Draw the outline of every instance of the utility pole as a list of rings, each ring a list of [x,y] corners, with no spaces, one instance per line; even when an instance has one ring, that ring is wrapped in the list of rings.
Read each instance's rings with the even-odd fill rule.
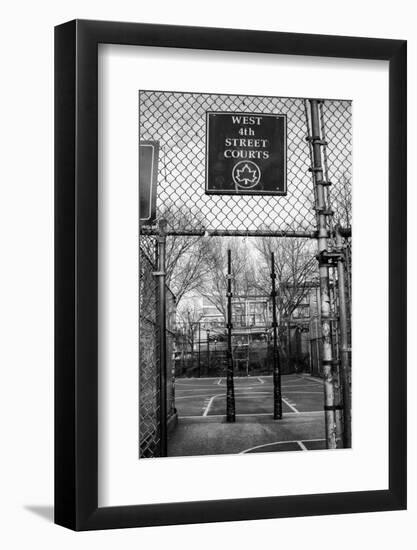
[[[317,200],[316,206],[318,237],[318,253],[320,288],[321,331],[322,335],[322,360],[324,387],[324,402],[326,437],[327,448],[335,449],[339,447],[341,443],[337,427],[340,423],[341,409],[340,404],[336,404],[337,393],[337,380],[334,374],[335,361],[333,356],[330,297],[329,269],[335,257],[328,250],[328,218],[332,213],[326,204],[325,187],[331,183],[324,180],[324,176],[321,147],[326,145],[321,136],[318,104],[320,100],[310,99],[312,135],[308,138],[312,145],[313,162],[310,169],[313,173]]]

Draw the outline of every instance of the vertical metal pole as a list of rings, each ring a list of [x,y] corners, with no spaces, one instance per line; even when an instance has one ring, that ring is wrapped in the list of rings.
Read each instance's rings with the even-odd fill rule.
[[[344,258],[344,254],[338,262],[337,268],[338,272],[339,309],[340,343],[342,391],[343,395],[344,415],[344,447],[350,448],[352,443],[351,438],[351,397],[350,384],[348,336],[346,295]],[[339,226],[336,229],[336,245],[339,251],[342,252],[343,246],[343,242]]]
[[[281,374],[279,353],[278,346],[277,320],[276,303],[276,278],[274,258],[274,253],[271,251],[271,280],[272,316],[273,338],[273,392],[274,406],[273,419],[282,419],[282,404],[281,381]]]
[[[161,220],[159,225],[158,244],[158,272],[155,274],[158,276],[159,320],[159,376],[160,394],[159,413],[160,435],[160,456],[167,456],[167,366],[166,325],[166,233],[166,220]]]
[[[233,367],[232,344],[232,281],[231,258],[231,251],[229,248],[228,253],[228,263],[227,286],[227,341],[228,345],[227,356],[227,390],[226,417],[228,422],[235,422],[235,401],[234,388]]]
[[[327,214],[328,216],[324,186],[324,174],[322,165],[321,150],[323,143],[321,139],[318,104],[318,100],[310,100],[312,132],[311,140],[313,155],[313,163],[312,170],[316,187],[317,197],[318,248],[320,288],[320,299],[322,342],[322,358],[324,389],[324,402],[326,437],[327,448],[338,448],[338,440],[336,416],[335,387],[333,376],[333,366],[332,337],[330,319],[331,312],[330,303],[329,278],[329,267],[325,262],[324,256],[327,252],[328,243]]]
[[[336,271],[334,267],[332,267],[330,286],[330,308],[332,320],[331,324],[332,332],[333,360],[334,358],[333,373],[333,385],[335,393],[335,405],[338,407],[335,413],[336,427],[338,438],[338,444],[343,443],[344,447],[343,426],[343,406],[342,387],[339,364],[342,362],[340,361],[338,315],[338,304],[336,284]]]
[[[200,379],[201,375],[201,324],[199,321],[198,326],[198,376]]]
[[[208,330],[206,331],[207,341],[207,355],[206,360],[207,358],[206,372],[206,376],[209,376],[210,360],[210,345],[209,341],[210,331]]]
[[[292,353],[291,338],[291,321],[290,317],[288,317],[287,322],[287,355],[288,353],[287,361],[287,365],[288,373],[291,373],[291,357]]]

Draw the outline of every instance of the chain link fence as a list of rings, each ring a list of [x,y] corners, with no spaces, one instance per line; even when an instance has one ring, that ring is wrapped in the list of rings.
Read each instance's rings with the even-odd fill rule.
[[[156,270],[157,260],[156,238],[140,236],[139,259],[139,335],[140,339],[139,352],[139,424],[140,446],[139,457],[150,457],[159,455],[160,443],[160,421],[159,416],[160,412],[159,387],[159,344],[160,338],[158,318],[158,294],[157,281],[153,274]]]
[[[227,235],[255,235],[312,238],[316,236],[318,207],[313,166],[311,117],[308,99],[158,91],[139,91],[139,141],[156,141],[159,145],[159,159],[156,204],[156,223],[163,218],[167,223],[168,239],[176,235],[186,236],[210,234]],[[287,196],[211,195],[205,194],[206,160],[206,111],[270,114],[287,115]],[[156,238],[150,234],[140,236],[140,457],[158,456],[160,448],[159,327],[157,278],[152,274],[157,271]],[[337,249],[334,237],[336,227],[350,228],[352,208],[351,179],[352,175],[351,102],[346,100],[325,100],[319,103],[320,136],[325,145],[322,149],[323,179],[325,183],[325,203],[332,213],[328,213],[329,251]],[[224,376],[226,371],[226,352],[223,341],[191,341],[186,327],[180,327],[176,318],[175,298],[167,288],[167,419],[175,419],[175,376]],[[284,372],[293,372],[295,367],[290,358],[296,343],[312,374],[320,376],[322,356],[319,298],[317,292],[310,302],[310,315],[308,324],[281,332],[280,357]],[[264,340],[240,345],[236,341],[233,352],[236,374],[267,374],[270,370],[272,350],[269,337],[270,327],[266,327]],[[331,268],[334,357],[339,358],[339,336],[337,278]],[[344,245],[349,337],[350,342],[351,268],[351,239],[346,237]]]
[[[159,321],[159,296],[157,279],[154,274],[157,270],[157,242],[154,237],[141,235],[139,250],[139,337],[140,341],[139,350],[139,454],[140,458],[160,456],[161,433],[160,418],[160,347],[161,329]],[[167,420],[170,424],[175,419],[174,352],[175,326],[175,297],[167,287],[166,292],[167,324],[166,328],[167,352]]]
[[[309,170],[311,165],[309,144],[306,139],[308,114],[305,99],[234,95],[185,93],[158,91],[139,91],[139,132],[141,141],[152,140],[159,142],[160,153],[157,200],[158,216],[167,218],[169,223],[168,231],[196,232],[205,230],[226,231],[255,231],[264,230],[274,232],[314,231],[316,227],[314,207],[315,203],[314,188]],[[205,194],[206,111],[250,112],[287,115],[287,178],[288,192],[286,196],[214,196]],[[350,197],[351,159],[350,131],[351,119],[351,106],[349,101],[326,101],[323,107],[326,133],[328,141],[328,170],[333,183],[332,192],[342,204],[338,205],[338,212],[344,205],[342,199],[344,187],[347,201]]]

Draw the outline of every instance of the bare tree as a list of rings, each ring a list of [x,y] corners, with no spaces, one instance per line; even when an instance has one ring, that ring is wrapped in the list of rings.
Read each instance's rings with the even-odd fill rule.
[[[228,238],[210,237],[209,247],[205,262],[206,272],[206,276],[203,284],[199,292],[203,296],[219,310],[226,320],[227,296],[226,298],[227,286],[227,250],[231,249],[232,265],[232,291],[235,296],[241,295],[246,296],[257,289],[256,280],[256,273],[252,256],[246,244],[239,238]]]
[[[334,210],[334,221],[335,225],[339,225],[346,228],[351,226],[352,206],[352,194],[350,173],[344,172],[332,191],[331,198],[331,203]]]
[[[297,238],[260,237],[256,239],[255,246],[261,257],[261,264],[258,270],[258,284],[261,291],[266,294],[270,292],[271,252],[274,252],[277,289],[277,305],[280,318],[289,318],[295,310],[305,299],[312,284],[317,280],[317,261],[314,255],[314,249],[311,242],[305,239]]]
[[[194,360],[194,345],[197,328],[203,316],[203,310],[196,305],[191,299],[183,302],[177,311],[177,319],[179,320],[183,342],[187,342],[187,349],[191,349],[191,355],[192,363]]]
[[[177,306],[185,294],[200,287],[206,270],[205,263],[209,248],[207,239],[199,235],[179,235],[168,235],[167,239],[166,254],[166,278],[167,284],[175,295]],[[169,226],[173,224],[180,233],[182,229],[187,229],[198,221],[198,217],[189,210],[184,207],[176,207],[171,205],[158,213],[158,217],[166,220]]]

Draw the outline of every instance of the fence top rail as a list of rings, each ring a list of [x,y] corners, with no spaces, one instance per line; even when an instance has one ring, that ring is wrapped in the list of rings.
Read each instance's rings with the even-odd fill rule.
[[[268,237],[309,238],[313,239],[317,237],[317,231],[294,231],[254,230],[229,230],[201,229],[179,230],[173,229],[166,232],[166,236],[196,236],[207,237],[211,236],[238,237]],[[156,235],[160,232],[157,226],[150,226],[141,228],[141,235]]]

